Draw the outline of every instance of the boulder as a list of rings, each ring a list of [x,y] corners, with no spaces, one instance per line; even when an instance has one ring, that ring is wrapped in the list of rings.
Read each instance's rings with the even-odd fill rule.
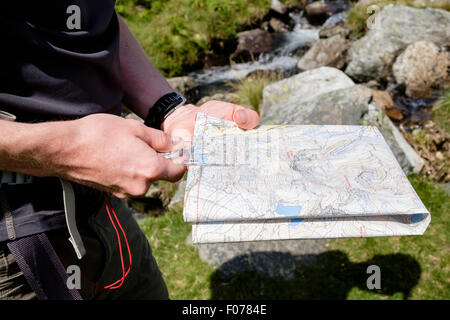
[[[205,96],[200,99],[196,104],[196,105],[200,106],[205,103],[212,100],[217,100],[222,101],[229,102],[233,103],[236,98],[236,97],[233,93],[227,92],[223,92],[225,93],[217,93],[211,96]]]
[[[316,1],[306,5],[305,10],[306,15],[308,22],[314,25],[320,25],[324,23],[332,14],[331,7],[329,7],[327,3],[324,1]]]
[[[399,131],[374,100],[372,90],[360,85],[355,85],[352,80],[339,70],[327,67],[323,67],[304,72],[290,78],[271,84],[264,89],[263,100],[264,115],[260,122],[267,124],[317,124],[340,125],[373,125],[378,127],[405,173],[419,172],[423,166],[423,161],[406,141]]]
[[[419,8],[428,7],[444,7],[444,5],[448,5],[448,0],[412,0],[408,1],[410,4],[410,6]],[[357,7],[366,7],[370,5],[376,4],[376,0],[360,0],[354,5]]]
[[[186,179],[182,179],[178,184],[176,191],[170,201],[167,207],[169,208],[167,209],[172,209],[176,207],[177,206],[182,206],[184,203],[184,198],[186,186]]]
[[[393,63],[398,55],[406,46],[420,40],[426,40],[434,42],[440,45],[448,41],[450,37],[450,13],[444,10],[428,8],[423,9],[419,9],[401,5],[386,5],[378,14],[377,18],[379,22],[373,28],[368,31],[366,35],[352,44],[349,50],[347,58],[348,62],[345,72],[353,78],[361,82],[376,78],[385,79],[389,77],[391,73]]]
[[[267,31],[271,30],[270,29],[269,21],[264,21],[260,26],[261,29]]]
[[[286,24],[280,20],[274,17],[272,17],[269,22],[270,27],[271,27],[274,32],[280,32],[280,33],[284,32],[288,32],[290,29],[290,27]]]
[[[322,67],[312,70],[303,72],[294,76],[282,80],[265,87],[263,93],[264,109],[270,113],[265,115],[265,118],[271,117],[272,112],[275,117],[274,120],[281,120],[276,118],[276,114],[280,112],[284,113],[282,107],[286,107],[290,110],[293,109],[302,102],[314,99],[319,96],[328,92],[349,87],[354,86],[354,82],[349,77],[339,70],[328,67]]]
[[[284,15],[287,11],[288,9],[286,5],[282,3],[278,0],[271,0],[271,4],[270,9],[271,9],[276,12],[282,15]]]
[[[415,7],[428,7],[432,6],[437,7],[442,7],[447,6],[447,8],[449,4],[448,0],[414,0],[413,5]]]
[[[347,39],[338,34],[329,38],[317,40],[314,44],[300,59],[296,67],[301,71],[314,69],[323,66],[328,66],[340,69],[346,64],[346,53],[349,46],[349,43]]]
[[[340,0],[328,1],[323,0],[319,1],[315,1],[305,6],[305,11],[306,17],[309,23],[313,25],[321,25],[329,18],[334,14],[350,9],[352,5],[350,1],[346,0]]]
[[[237,39],[238,44],[236,50],[230,57],[232,59],[239,57],[243,57],[244,59],[253,58],[258,54],[271,52],[273,49],[273,42],[272,35],[268,31],[260,29],[254,29],[252,30],[244,31],[237,34]]]
[[[216,53],[212,52],[206,52],[208,53],[204,53],[203,62],[203,67],[205,68],[209,68],[215,66],[222,66],[226,65],[230,62],[225,54]]]
[[[402,113],[396,108],[395,104],[390,95],[389,93],[390,92],[371,89],[372,96],[374,101],[389,118],[396,121],[401,121],[404,117]]]
[[[336,35],[339,35],[344,38],[348,38],[348,35],[349,37],[351,31],[347,25],[343,22],[337,24],[324,26],[319,32],[319,38],[330,38]]]
[[[167,208],[177,190],[178,183],[173,183],[165,181],[159,180],[161,181],[155,181],[151,183],[147,192],[145,196],[139,197],[131,197],[127,199],[127,203],[129,207],[133,208],[135,211],[152,216],[156,216],[162,214],[165,208]]]
[[[355,3],[355,7],[366,7],[370,5],[374,4],[374,0],[358,0],[356,4]]]
[[[449,53],[442,50],[432,42],[426,41],[419,41],[408,46],[405,50],[396,60],[393,66],[393,74],[398,84],[404,84],[406,88],[405,92],[407,96],[415,98],[421,98],[431,96],[432,92],[431,88],[440,86],[449,81],[448,69],[450,65]]]

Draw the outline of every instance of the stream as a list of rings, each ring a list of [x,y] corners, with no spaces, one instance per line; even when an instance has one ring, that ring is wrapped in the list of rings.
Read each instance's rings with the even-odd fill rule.
[[[326,25],[335,24],[345,19],[347,13],[339,13],[334,15],[327,20],[323,26],[314,26],[308,23],[307,19],[303,16],[303,12],[290,12],[290,18],[296,23],[291,32],[273,34],[275,42],[279,43],[278,47],[272,52],[260,55],[256,61],[241,63],[235,63],[231,65],[210,68],[194,71],[188,74],[195,79],[195,81],[201,85],[208,85],[222,83],[229,81],[234,81],[245,77],[253,71],[262,70],[280,71],[287,73],[295,73],[297,63],[299,58],[297,55],[298,50],[303,48],[310,47],[319,37],[319,32],[322,27]]]

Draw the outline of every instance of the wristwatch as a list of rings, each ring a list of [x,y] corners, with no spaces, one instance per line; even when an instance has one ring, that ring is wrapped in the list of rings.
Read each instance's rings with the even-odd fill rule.
[[[187,100],[184,96],[177,92],[173,91],[164,95],[160,98],[157,101],[149,110],[149,113],[144,123],[146,126],[154,128],[160,130],[161,125],[164,120],[173,112],[179,107],[185,104]]]

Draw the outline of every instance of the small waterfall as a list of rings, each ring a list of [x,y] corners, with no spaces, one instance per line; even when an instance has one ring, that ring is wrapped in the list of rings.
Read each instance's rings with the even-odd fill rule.
[[[292,31],[273,35],[280,44],[273,52],[265,54],[261,54],[257,61],[242,63],[237,63],[227,66],[213,67],[192,72],[188,75],[195,79],[199,84],[204,85],[236,80],[240,79],[246,76],[250,73],[257,70],[269,70],[289,72],[295,71],[298,59],[296,52],[298,49],[311,46],[319,37],[320,27],[310,25],[303,15],[303,12],[298,13],[290,12],[290,18],[295,21],[295,25]]]

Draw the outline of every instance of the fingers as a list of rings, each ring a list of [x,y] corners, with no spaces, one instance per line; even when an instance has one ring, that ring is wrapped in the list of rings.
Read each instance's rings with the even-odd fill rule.
[[[254,111],[249,109],[246,109],[240,106],[236,106],[233,113],[232,119],[240,128],[245,129],[251,129],[255,128],[258,124],[259,122],[259,118],[258,114]]]
[[[258,113],[252,110],[242,107],[242,106],[226,102],[218,101],[213,100],[203,104],[200,108],[202,112],[228,120],[233,121],[242,129],[252,129],[256,127],[259,122],[259,118]]]
[[[125,182],[122,181],[122,185],[118,188],[111,188],[110,192],[118,198],[135,197],[144,196],[147,192],[150,186],[153,181],[162,180],[173,182],[180,180],[183,176],[186,170],[186,168],[182,165],[178,165],[167,159],[159,155],[156,154],[152,156],[149,156],[150,161],[148,161],[146,166],[140,169],[139,172]]]
[[[158,158],[156,163],[157,169],[156,171],[157,175],[156,179],[159,180],[161,179],[173,182],[180,180],[183,176],[186,170],[186,168],[184,165],[175,163],[174,161],[170,160],[158,155]]]
[[[140,138],[148,144],[153,149],[160,152],[167,152],[171,151],[174,147],[176,145],[182,140],[176,137],[172,137],[160,130],[155,129],[147,127],[143,125],[139,138]]]

